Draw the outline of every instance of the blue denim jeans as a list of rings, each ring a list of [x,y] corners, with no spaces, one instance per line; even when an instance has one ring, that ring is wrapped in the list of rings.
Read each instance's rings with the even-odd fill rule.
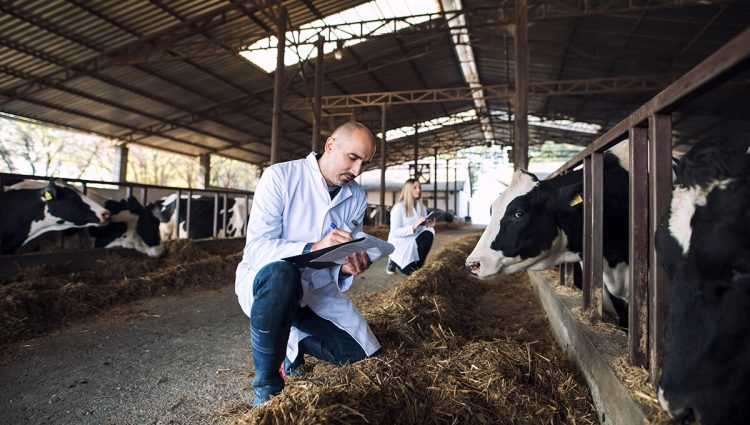
[[[299,345],[299,353],[295,362],[283,361],[286,374],[297,375],[295,369],[304,363],[304,353],[335,364],[353,363],[366,357],[363,349],[349,334],[337,327],[331,322],[320,317],[307,307],[301,308],[298,301],[303,297],[300,270],[290,262],[276,261],[265,266],[259,271],[253,283],[253,293],[254,299],[250,316],[250,326],[253,357],[256,374],[253,384],[255,396],[254,405],[259,405],[284,388],[284,382],[279,372],[280,365],[284,359],[291,325],[310,335],[302,340]]]

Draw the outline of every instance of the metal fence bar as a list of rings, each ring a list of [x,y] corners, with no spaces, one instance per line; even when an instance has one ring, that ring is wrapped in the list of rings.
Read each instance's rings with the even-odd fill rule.
[[[250,207],[249,196],[245,194],[244,198],[245,202],[245,214],[244,221],[243,221],[245,224],[243,228],[241,233],[242,237],[246,237],[248,229],[250,211]]]
[[[224,193],[223,196],[223,205],[222,224],[224,232],[224,237],[226,238],[228,237],[227,232],[227,224],[228,206],[227,208],[228,202],[228,197],[226,193]]]
[[[671,150],[672,144],[672,129],[671,114],[657,114],[649,117],[649,231],[649,235],[655,235],[661,219],[669,209],[671,196],[672,184]],[[651,384],[655,385],[660,377],[664,350],[664,336],[668,310],[669,280],[665,272],[659,263],[659,257],[655,247],[655,238],[650,238],[649,245],[649,358]]]
[[[190,239],[191,219],[192,196],[192,190],[188,190],[188,192],[186,204],[186,239]],[[179,225],[179,220],[178,223]]]
[[[592,225],[593,221],[591,204],[592,194],[592,172],[591,157],[587,156],[584,160],[583,172],[584,182],[584,200],[583,223],[583,268],[582,291],[582,307],[584,312],[588,312],[591,308],[592,266]]]
[[[180,213],[181,195],[182,191],[178,189],[177,194],[176,205],[174,215],[175,213],[175,239],[180,239],[179,229],[180,217]]]
[[[218,214],[219,212],[218,193],[214,193],[213,222],[213,230],[212,232],[213,238],[217,238],[218,230]]]
[[[647,128],[630,128],[629,137],[629,160],[630,164],[629,177],[629,273],[630,285],[628,311],[629,318],[628,347],[630,363],[635,366],[647,367],[648,363],[647,349],[648,327],[648,254],[649,242],[648,221],[648,157]]]
[[[585,196],[584,201],[584,228],[589,223],[589,232],[585,235],[584,246],[584,265],[588,264],[588,269],[584,276],[584,288],[588,279],[589,303],[584,302],[589,308],[589,318],[592,323],[600,322],[602,315],[602,289],[603,251],[602,234],[603,228],[602,224],[603,212],[603,153],[593,152],[584,164],[584,174],[588,174],[588,186],[584,183]]]

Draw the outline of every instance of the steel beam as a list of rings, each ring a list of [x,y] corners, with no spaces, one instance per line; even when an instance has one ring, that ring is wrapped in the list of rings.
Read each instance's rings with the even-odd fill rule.
[[[513,88],[507,84],[481,86],[477,88],[461,87],[396,91],[388,91],[332,96],[323,96],[322,101],[322,107],[326,109],[345,108],[377,107],[383,104],[399,105],[444,102],[473,101],[474,97],[473,93],[483,91],[485,99],[511,99],[514,95]],[[600,78],[529,83],[529,95],[538,97],[549,96],[572,96],[608,93],[642,91],[654,91],[664,88],[675,78],[671,76],[661,75],[657,76],[635,76]],[[286,101],[285,110],[310,110],[309,100],[305,98],[291,98]]]

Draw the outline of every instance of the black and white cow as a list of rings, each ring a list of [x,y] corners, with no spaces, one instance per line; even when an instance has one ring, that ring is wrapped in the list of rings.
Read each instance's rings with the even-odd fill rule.
[[[498,274],[508,274],[523,270],[543,270],[565,262],[581,261],[583,246],[583,170],[575,170],[554,178],[540,181],[533,174],[517,169],[509,186],[493,203],[490,222],[473,251],[466,260],[466,268],[481,279]],[[609,313],[618,317],[621,327],[627,324],[628,274],[628,180],[629,165],[628,144],[625,140],[604,154],[604,168],[603,231],[604,277],[603,306]]]
[[[111,213],[93,200],[73,188],[58,182],[52,181],[48,182],[24,181],[7,187],[0,195],[0,254],[11,254],[24,244],[45,233],[73,228],[95,227],[108,223]]]
[[[187,206],[187,195],[180,198],[179,226],[177,226],[177,218],[175,214],[177,197],[174,193],[155,202],[157,215],[162,223],[160,227],[162,239],[180,239],[188,237],[192,239],[208,238],[213,236],[214,210],[214,197],[195,196],[191,197],[191,218],[189,232],[186,228]],[[217,237],[240,237],[244,235],[249,209],[252,204],[252,199],[246,202],[244,198],[227,198],[228,211],[226,231],[223,227],[223,223],[225,211],[223,197],[219,197],[218,204],[217,221]]]
[[[107,200],[103,206],[112,213],[111,222],[105,226],[88,229],[90,236],[94,238],[94,246],[107,248],[120,247],[134,249],[151,257],[160,257],[164,252],[159,230],[160,222],[154,213],[155,205],[151,203],[144,207],[136,198],[132,197],[119,201]]]
[[[659,383],[658,394],[662,407],[675,419],[685,424],[695,419],[705,425],[750,423],[750,158],[748,154],[749,138],[738,143],[710,141],[699,142],[681,159],[669,213],[664,217],[656,236],[657,252],[671,282],[663,368]]]

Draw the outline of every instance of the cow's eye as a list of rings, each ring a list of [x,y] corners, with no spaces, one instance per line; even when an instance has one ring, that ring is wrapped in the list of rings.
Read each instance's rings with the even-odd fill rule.
[[[520,218],[524,215],[524,211],[520,210],[518,210],[514,212],[513,216],[516,218]]]

